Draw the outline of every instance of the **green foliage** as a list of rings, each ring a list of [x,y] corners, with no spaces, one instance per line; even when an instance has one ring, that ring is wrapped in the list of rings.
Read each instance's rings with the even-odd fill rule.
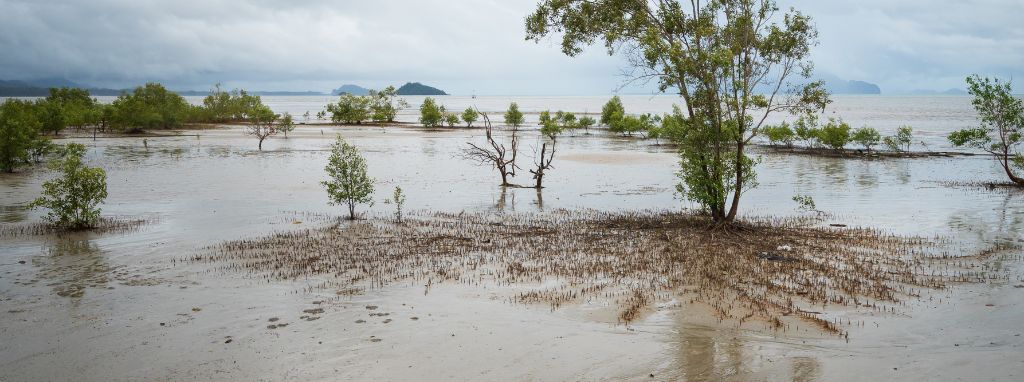
[[[96,107],[98,103],[91,98],[88,90],[76,88],[51,88],[47,97],[39,101],[40,110],[44,113],[42,117],[44,131],[51,132],[57,134],[67,126],[71,126],[79,128],[94,124],[97,119]]]
[[[797,194],[792,197],[792,200],[798,204],[798,210],[809,211],[817,211],[815,203],[812,197],[808,195]]]
[[[396,211],[395,213],[396,221],[400,223],[402,220],[402,213],[406,197],[403,192],[400,186],[396,186],[392,195],[392,199],[396,206]]]
[[[562,111],[560,110],[553,114],[549,111],[546,110],[540,113],[541,133],[551,139],[555,139],[556,136],[566,131],[577,129],[579,125],[578,121],[574,113]]]
[[[437,127],[441,126],[445,118],[443,107],[438,105],[434,99],[430,97],[426,97],[420,107],[420,122],[426,127]]]
[[[447,126],[451,128],[460,123],[460,119],[458,114],[452,113],[445,113],[445,122]]]
[[[974,75],[967,78],[969,93],[975,98],[971,101],[981,121],[979,126],[960,130],[952,133],[948,138],[951,143],[958,147],[971,147],[982,150],[994,155],[1011,181],[1024,187],[1024,180],[1014,173],[1013,168],[1024,170],[1024,158],[1018,148],[1024,140],[1024,101],[1012,94],[1012,83]]]
[[[909,126],[902,126],[897,129],[895,136],[887,136],[883,139],[883,143],[892,151],[897,152],[909,152],[912,139],[912,128]]]
[[[565,112],[560,110],[555,113],[553,118],[557,123],[561,125],[564,130],[574,130],[579,127],[577,118],[574,113],[570,112]]]
[[[51,171],[60,171],[61,177],[43,183],[42,195],[30,204],[31,209],[41,207],[49,209],[46,219],[57,226],[72,229],[76,229],[93,227],[99,220],[101,211],[98,205],[104,201],[107,196],[106,175],[104,169],[88,167],[83,162],[83,157],[86,149],[84,145],[72,143],[63,148],[61,158],[50,162],[48,166]]]
[[[867,151],[871,151],[874,146],[878,145],[881,141],[881,137],[879,133],[876,129],[865,126],[858,129],[852,134],[852,141],[862,145]]]
[[[792,147],[793,143],[796,138],[796,133],[792,130],[787,122],[784,122],[778,125],[773,125],[767,126],[762,129],[762,132],[768,139],[771,146],[783,145],[787,147]]]
[[[840,119],[833,118],[829,118],[829,121],[822,127],[818,133],[818,139],[820,143],[834,150],[840,151],[844,149],[846,145],[850,142],[851,134],[851,129],[850,125]]]
[[[37,118],[35,107],[31,102],[14,99],[6,99],[0,106],[0,171],[9,172],[14,172],[18,166],[31,161],[34,147],[48,141],[40,137],[39,132],[41,125]]]
[[[328,164],[325,168],[330,180],[321,182],[326,188],[331,205],[348,205],[350,221],[355,219],[355,205],[360,204],[372,203],[372,195],[374,191],[373,180],[368,176],[366,161],[355,147],[348,144],[339,134],[332,146]]]
[[[279,129],[275,123],[279,116],[273,112],[270,108],[261,104],[252,108],[248,113],[248,125],[246,128],[246,134],[255,136],[259,141],[258,147],[261,152],[262,144],[265,139],[278,133]]]
[[[135,88],[132,93],[121,94],[111,105],[111,125],[123,131],[132,132],[148,129],[168,129],[180,127],[189,117],[189,104],[180,95],[170,92],[158,83],[148,83],[144,86]]]
[[[613,96],[602,108],[601,118],[599,122],[603,125],[608,126],[612,126],[617,120],[622,118],[625,114],[625,110],[623,105],[619,96]]]
[[[280,116],[280,120],[277,126],[277,130],[284,133],[286,139],[288,133],[294,130],[295,127],[292,115],[287,111]]]
[[[370,90],[368,95],[371,118],[374,122],[394,122],[398,110],[408,108],[409,104],[405,99],[397,98],[397,91],[393,86],[389,86],[381,91]]]
[[[600,40],[610,55],[621,51],[640,72],[657,79],[661,92],[671,88],[682,96],[686,109],[680,155],[683,194],[702,205],[717,223],[734,221],[743,191],[754,186],[753,163],[744,153],[746,144],[757,135],[767,117],[774,112],[801,113],[824,109],[829,100],[822,82],[792,81],[789,77],[811,78],[810,48],[816,43],[817,33],[809,17],[793,10],[781,14],[774,1],[724,0],[690,3],[686,6],[677,1],[606,0],[602,1],[542,0],[526,19],[526,38],[540,42],[546,35],[560,35],[562,52],[570,56],[580,55],[586,47]],[[613,103],[602,112],[602,122],[614,127],[616,117],[626,118],[626,113]],[[626,131],[634,122],[629,122],[619,128]],[[775,89],[764,95],[756,89]]]
[[[519,110],[518,103],[512,102],[504,115],[504,120],[505,124],[514,127],[512,128],[517,128],[524,123],[524,116]]]
[[[806,114],[800,116],[794,124],[794,131],[797,139],[803,141],[806,147],[816,147],[819,141],[820,129],[817,127],[818,123],[818,117],[813,114]]]
[[[227,122],[232,121],[236,122],[246,120],[262,105],[261,97],[248,94],[245,90],[235,89],[229,93],[221,89],[220,84],[216,84],[208,96],[203,99],[203,106],[198,112],[197,121],[204,122]]]
[[[687,120],[683,113],[682,109],[677,105],[673,105],[673,112],[670,114],[665,114],[661,120],[661,126],[659,130],[659,138],[663,138],[675,143],[681,143],[685,138]]]
[[[658,121],[656,117],[648,114],[638,116],[628,115],[614,115],[609,127],[609,131],[625,135],[632,136],[634,133],[647,132],[653,129]]]
[[[584,116],[579,119],[578,123],[579,127],[584,129],[585,131],[589,133],[589,127],[593,126],[598,122],[592,117],[588,116]]]
[[[538,119],[538,123],[540,126],[544,126],[548,124],[552,123],[552,116],[549,110],[545,110],[540,113]]]
[[[471,107],[467,107],[463,113],[462,112],[461,118],[467,125],[467,127],[472,127],[473,122],[477,120],[479,116],[477,111]]]
[[[333,104],[328,104],[326,109],[331,115],[332,122],[346,124],[360,124],[364,121],[370,119],[370,107],[372,99],[368,96],[357,96],[347,93],[341,95],[338,102]]]

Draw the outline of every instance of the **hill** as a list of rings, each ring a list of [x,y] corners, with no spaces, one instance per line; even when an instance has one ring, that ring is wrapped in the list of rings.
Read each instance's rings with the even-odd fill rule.
[[[369,89],[357,85],[349,84],[345,84],[331,92],[331,95],[352,94],[350,95],[361,96],[369,94]]]
[[[397,89],[397,94],[405,96],[414,95],[449,95],[442,90],[422,84],[418,82],[408,82]]]

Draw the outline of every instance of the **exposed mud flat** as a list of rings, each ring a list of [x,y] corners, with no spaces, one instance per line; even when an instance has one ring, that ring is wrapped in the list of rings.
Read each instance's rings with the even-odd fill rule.
[[[790,318],[802,319],[828,333],[848,336],[847,327],[864,325],[814,310],[839,308],[894,313],[909,300],[925,299],[951,282],[968,283],[985,281],[992,277],[980,264],[990,257],[1021,250],[1019,245],[1003,244],[970,254],[940,238],[902,237],[866,229],[814,227],[815,218],[749,218],[730,228],[715,227],[703,216],[655,211],[607,213],[592,211],[557,211],[544,214],[419,214],[398,222],[386,219],[339,223],[320,228],[285,232],[257,238],[225,242],[189,258],[193,261],[228,262],[220,268],[278,280],[326,277],[310,289],[337,290],[338,296],[403,283],[423,285],[425,294],[437,283],[455,283],[472,286],[516,286],[527,289],[511,293],[506,300],[516,303],[542,303],[556,310],[564,305],[596,300],[613,302],[619,322],[628,323],[642,317],[654,303],[678,300],[710,306],[718,320],[760,322],[764,329],[784,331],[798,324]]]
[[[979,157],[865,161],[763,153],[759,186],[744,197],[747,216],[792,216],[825,233],[867,227],[906,245],[889,251],[895,269],[907,269],[919,282],[904,282],[908,274],[884,274],[868,291],[886,287],[898,298],[884,309],[793,301],[802,310],[838,324],[842,337],[794,314],[789,328],[776,330],[763,318],[725,317],[687,292],[663,287],[627,325],[620,316],[630,305],[627,284],[614,284],[620,295],[578,297],[553,305],[573,273],[582,285],[601,279],[602,268],[630,261],[636,269],[617,279],[668,283],[657,265],[670,259],[612,252],[603,260],[556,261],[519,254],[502,254],[443,283],[438,275],[468,264],[442,264],[416,277],[414,256],[374,273],[352,284],[346,280],[362,271],[336,274],[342,263],[284,264],[276,277],[264,267],[250,273],[243,256],[201,261],[185,261],[229,241],[323,233],[342,213],[328,206],[319,182],[333,135],[340,132],[365,153],[380,196],[351,232],[390,233],[423,226],[418,241],[437,235],[429,227],[470,215],[436,250],[462,249],[468,254],[487,252],[483,237],[495,227],[470,224],[529,218],[555,225],[563,209],[608,217],[683,204],[672,195],[677,158],[669,148],[593,135],[560,138],[563,158],[609,152],[646,158],[598,163],[557,158],[545,190],[500,189],[492,169],[470,165],[454,157],[467,140],[480,139],[478,131],[427,132],[397,127],[338,128],[315,126],[265,142],[262,154],[238,128],[205,130],[192,137],[149,138],[147,149],[138,137],[89,140],[87,160],[108,170],[110,195],[103,214],[147,222],[126,231],[0,236],[0,380],[335,380],[340,379],[653,380],[856,380],[1015,379],[1024,374],[1020,317],[1024,309],[1024,283],[1020,255],[1024,218],[1021,193],[948,186],[946,182],[992,182],[1001,179],[994,162]],[[572,235],[545,234],[542,242],[513,235],[531,224],[505,225],[495,238],[523,250],[547,245],[591,250],[600,245],[666,253],[659,234],[681,232],[681,225],[615,226],[610,219],[576,216],[565,228]],[[742,261],[726,264],[693,256],[688,262],[739,270],[749,266],[780,267],[774,276],[805,277],[791,272],[789,256],[809,260],[828,251],[798,250],[791,237],[768,235],[750,243]],[[5,227],[36,224],[42,213],[21,208],[37,194],[46,173],[34,170],[18,174],[0,174],[0,216]],[[394,226],[388,220],[394,206],[380,202],[396,184],[408,193],[412,219],[406,226]],[[795,193],[810,194],[827,216],[797,213],[789,199]],[[707,284],[753,289],[762,280],[730,281]],[[589,234],[623,232],[629,227],[641,233],[623,240],[621,233],[597,239]],[[535,137],[529,132],[522,148],[526,154]],[[521,268],[514,283],[500,283]],[[533,292],[539,299],[518,299]],[[384,240],[370,248],[387,248]]]

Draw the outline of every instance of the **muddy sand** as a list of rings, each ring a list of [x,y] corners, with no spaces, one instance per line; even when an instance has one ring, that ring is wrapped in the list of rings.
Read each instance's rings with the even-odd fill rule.
[[[595,135],[564,138],[542,193],[524,189],[499,190],[493,170],[464,163],[456,153],[480,131],[427,132],[400,128],[333,128],[316,126],[265,142],[262,154],[237,128],[201,131],[198,137],[151,138],[146,149],[139,138],[90,139],[87,160],[108,170],[110,194],[103,213],[121,223],[106,231],[60,234],[32,228],[42,213],[23,209],[48,175],[38,169],[0,176],[0,338],[0,380],[338,380],[607,380],[1016,380],[1024,376],[1024,267],[1021,260],[1024,194],[955,186],[1000,179],[993,162],[976,157],[873,161],[763,153],[759,186],[745,197],[747,217],[782,216],[800,227],[800,235],[751,240],[743,261],[723,262],[714,254],[666,250],[661,236],[685,237],[690,249],[707,239],[663,222],[682,218],[674,191],[676,159],[671,149]],[[377,182],[377,202],[353,228],[336,222],[344,211],[329,207],[319,183],[332,135],[338,131],[361,149]],[[889,264],[852,272],[805,274],[798,262],[825,259],[826,249],[801,252],[796,237],[822,247],[831,232],[859,233],[856,227],[870,227],[867,243]],[[350,244],[365,256],[360,262],[294,259],[221,250],[240,242],[262,243],[307,232],[332,238],[327,250]],[[775,304],[763,314],[726,314],[721,303],[779,281],[804,279],[764,297]],[[893,299],[870,297],[885,309],[844,301],[809,280],[857,280],[874,286],[854,293],[892,292]],[[446,256],[417,258],[410,247],[365,239],[392,236],[397,229],[422,228],[419,245]],[[409,194],[410,221],[396,226],[384,198],[396,184]],[[614,226],[606,218],[643,210],[658,224]],[[795,193],[810,194],[826,215],[799,213],[788,199]],[[463,221],[457,235],[430,236],[439,221]],[[554,234],[543,241],[515,239],[553,225],[571,234]],[[670,274],[656,264],[672,253],[686,253]],[[502,251],[484,240],[498,240],[511,251],[475,264],[467,260]],[[563,285],[586,291],[604,281],[607,291],[563,296]],[[584,256],[603,246],[631,251],[611,250],[601,262]],[[524,233],[508,227],[498,236],[490,223],[523,223]],[[715,267],[734,271],[727,280],[707,281]],[[535,257],[546,242],[565,258]],[[758,267],[772,267],[771,278],[745,279]],[[388,250],[406,253],[400,262],[381,261]],[[651,291],[641,304],[632,304],[632,290]],[[289,257],[297,241],[283,240],[278,250]],[[609,278],[610,271],[629,263],[635,270]],[[856,257],[833,258],[855,268]],[[834,330],[804,316],[824,317]],[[522,145],[525,154],[537,138],[531,135]],[[783,301],[798,295],[787,315]]]

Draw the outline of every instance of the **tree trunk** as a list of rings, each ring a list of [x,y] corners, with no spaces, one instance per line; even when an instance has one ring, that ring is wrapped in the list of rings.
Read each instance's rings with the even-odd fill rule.
[[[262,143],[264,139],[262,138],[259,139],[259,143],[258,145],[259,151],[262,151]]]
[[[349,211],[350,213],[349,220],[355,220],[354,210],[355,208],[355,203],[350,202],[349,204],[348,202]]]
[[[1011,181],[1015,184],[1019,186],[1024,186],[1024,178],[1019,177],[1014,174],[1010,166],[1008,153],[1003,156],[1004,157],[1001,164],[1005,172]]]
[[[725,218],[726,223],[734,221],[739,207],[739,201],[742,193],[743,167],[743,150],[744,146],[741,142],[737,147],[736,160],[736,176],[734,188],[734,194],[731,206],[728,214]]]

